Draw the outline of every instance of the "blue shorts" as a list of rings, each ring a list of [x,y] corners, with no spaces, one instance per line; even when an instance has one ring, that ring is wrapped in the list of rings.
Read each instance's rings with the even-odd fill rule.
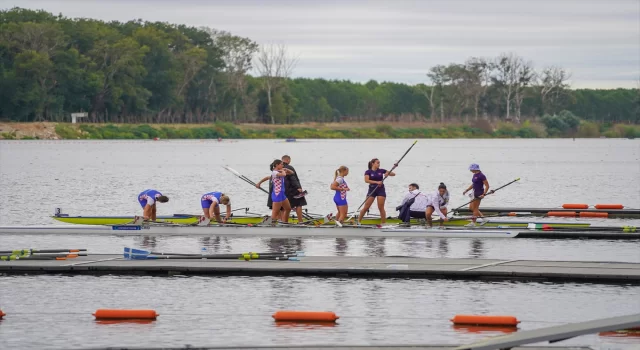
[[[211,200],[201,200],[201,205],[203,209],[209,209],[213,203],[213,201]]]
[[[386,195],[385,188],[383,187],[378,187],[373,193],[369,193],[376,187],[370,187],[368,190],[368,194],[370,194],[370,197],[385,197],[386,199]]]
[[[147,200],[146,199],[140,200],[139,198],[139,202],[142,208],[145,208],[147,204]]]
[[[346,192],[343,199],[342,196],[340,192],[336,191],[333,200],[337,207],[342,206],[348,205],[347,203]]]
[[[284,202],[282,201],[287,200],[286,193],[285,195],[284,191],[282,191],[277,195],[272,192],[271,194],[271,198],[273,203],[280,202]]]

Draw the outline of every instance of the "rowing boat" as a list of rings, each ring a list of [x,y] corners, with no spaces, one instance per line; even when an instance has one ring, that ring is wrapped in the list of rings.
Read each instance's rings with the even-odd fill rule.
[[[453,228],[441,229],[427,229],[423,227],[407,228],[400,228],[396,226],[380,227],[373,226],[341,227],[327,225],[318,227],[301,225],[267,226],[243,226],[223,225],[203,226],[156,224],[154,225],[59,225],[37,226],[0,226],[0,234],[61,234],[84,235],[168,235],[179,236],[183,235],[230,236],[244,236],[278,238],[283,237],[334,237],[338,238],[349,237],[440,237],[463,238],[512,238],[518,235],[517,230],[503,229],[457,229]]]
[[[122,225],[130,223],[134,220],[134,216],[70,216],[66,214],[53,215],[52,218],[58,221],[71,224],[86,225]],[[187,224],[193,224],[198,222],[200,215],[179,214],[175,214],[171,216],[161,216],[157,217],[157,222],[162,223]],[[505,226],[514,227],[526,227],[532,222],[528,221],[502,221],[490,220],[482,226],[491,227]],[[260,216],[238,216],[234,215],[229,222],[235,224],[259,224],[263,221],[264,217]],[[554,228],[566,227],[575,228],[589,227],[590,223],[566,222],[536,222],[536,224],[544,224]],[[471,222],[468,218],[456,218],[444,223],[446,226],[459,227],[467,225]],[[380,225],[382,220],[378,217],[365,217],[361,222],[362,225]],[[387,224],[400,224],[401,220],[394,218],[387,218]],[[418,220],[412,219],[411,224],[423,224]],[[335,225],[334,221],[329,221],[324,224]],[[292,223],[297,221],[291,220]]]
[[[640,218],[640,209],[633,209],[629,208],[625,209],[575,209],[553,208],[534,208],[482,207],[481,210],[484,215],[495,216],[560,216],[556,213],[562,213],[562,216],[568,216],[579,217],[583,216],[587,217],[591,214],[597,214],[590,217],[627,218]],[[457,214],[466,215],[470,215],[471,211],[467,208],[461,208],[455,211]],[[601,217],[597,215],[601,213]],[[575,215],[568,215],[572,213]]]

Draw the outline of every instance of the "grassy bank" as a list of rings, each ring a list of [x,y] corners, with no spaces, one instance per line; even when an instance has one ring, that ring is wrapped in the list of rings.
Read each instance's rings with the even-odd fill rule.
[[[284,139],[288,138],[305,139],[334,139],[349,138],[353,139],[366,138],[370,139],[405,138],[533,138],[566,137],[598,138],[602,136],[612,138],[633,138],[640,137],[640,125],[600,124],[582,121],[575,127],[565,131],[554,125],[550,127],[541,123],[534,123],[527,121],[521,124],[505,123],[503,122],[492,124],[483,120],[472,125],[450,124],[403,124],[349,123],[282,125],[248,124],[237,125],[225,123],[191,125],[187,124],[80,124],[58,123],[10,123],[0,124],[0,138],[5,139],[184,139]]]

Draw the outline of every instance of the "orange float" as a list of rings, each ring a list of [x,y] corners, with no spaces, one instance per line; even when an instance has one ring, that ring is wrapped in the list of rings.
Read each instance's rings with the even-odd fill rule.
[[[551,211],[547,213],[547,216],[553,217],[551,216],[560,217],[574,217],[576,216],[576,212],[559,212]]]
[[[608,218],[608,215],[610,215],[606,212],[580,212],[579,215],[581,217],[601,218]]]
[[[564,204],[561,206],[565,209],[588,209],[588,204]]]
[[[1,310],[0,311],[0,319],[2,319],[6,314]]]
[[[99,309],[93,314],[97,320],[121,320],[130,319],[151,320],[155,320],[159,314],[157,314],[155,310],[142,310],[120,309]]]
[[[623,205],[619,204],[596,204],[594,207],[597,209],[623,209],[624,207]]]
[[[335,322],[339,318],[334,312],[322,311],[290,311],[285,310],[276,312],[271,316],[278,322],[282,321],[315,322]]]
[[[450,320],[456,325],[471,325],[494,326],[508,326],[515,327],[521,322],[517,320],[516,317],[510,316],[497,316],[475,315],[456,315]]]

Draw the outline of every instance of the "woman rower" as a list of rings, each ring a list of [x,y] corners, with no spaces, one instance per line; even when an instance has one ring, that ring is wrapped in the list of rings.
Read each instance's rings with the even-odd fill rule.
[[[230,218],[231,212],[230,198],[226,195],[220,192],[210,192],[205,194],[201,198],[201,206],[203,210],[204,216],[208,219],[212,219],[214,216],[218,223],[225,223]],[[220,209],[219,204],[222,204],[226,206],[226,215],[224,219],[220,219]]]
[[[470,165],[469,169],[473,174],[472,181],[472,185],[467,188],[463,193],[464,196],[469,190],[473,189],[473,198],[469,206],[469,210],[472,211],[472,222],[467,226],[475,226],[477,218],[484,216],[479,210],[480,203],[489,190],[489,184],[485,175],[481,171],[479,165],[474,163]]]
[[[358,218],[358,222],[360,222],[373,203],[373,202],[377,197],[377,202],[381,218],[381,224],[386,223],[386,212],[384,207],[386,198],[385,188],[383,182],[384,176],[395,176],[395,173],[380,168],[380,161],[376,158],[375,158],[368,162],[368,170],[365,172],[364,177],[365,182],[369,184],[368,195],[363,208],[360,212]]]
[[[284,208],[284,223],[288,222],[291,210],[290,204],[286,196],[285,191],[286,188],[285,177],[290,174],[294,173],[293,171],[284,167],[284,163],[280,159],[276,159],[272,164],[272,171],[271,175],[264,178],[257,183],[255,187],[259,188],[262,183],[270,179],[273,184],[271,193],[272,205],[272,224],[274,225],[277,223],[280,216],[280,208]]]
[[[153,189],[147,189],[139,194],[138,200],[143,209],[143,215],[144,221],[148,221],[150,218],[152,221],[156,221],[156,202],[165,203],[169,201],[169,198],[158,191]]]
[[[344,221],[347,215],[348,207],[347,198],[347,194],[346,192],[350,190],[344,178],[348,175],[349,171],[348,167],[343,165],[338,168],[335,172],[334,179],[330,186],[331,190],[335,190],[335,194],[333,200],[336,205],[338,213],[335,220],[341,223]]]
[[[447,206],[449,199],[449,193],[447,189],[445,184],[441,182],[438,188],[438,191],[431,196],[430,196],[425,215],[427,222],[427,226],[430,227],[432,226],[432,215],[435,211],[441,218],[440,227],[443,227],[443,221],[449,221],[446,217],[447,213]],[[436,207],[440,209],[436,211]]]

